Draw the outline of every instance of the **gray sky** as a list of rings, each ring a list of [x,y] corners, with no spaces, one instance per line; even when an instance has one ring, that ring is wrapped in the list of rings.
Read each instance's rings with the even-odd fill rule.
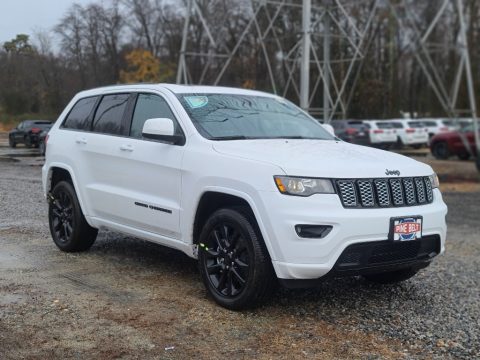
[[[20,33],[33,34],[34,30],[40,29],[45,30],[51,30],[58,22],[69,7],[74,3],[78,3],[83,5],[94,2],[101,2],[101,0],[0,0],[0,44],[13,38]]]

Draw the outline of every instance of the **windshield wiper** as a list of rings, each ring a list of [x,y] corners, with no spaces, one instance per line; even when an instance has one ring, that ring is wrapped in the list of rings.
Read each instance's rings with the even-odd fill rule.
[[[248,137],[241,135],[234,135],[230,136],[224,136],[212,137],[211,140],[244,140],[249,139]]]

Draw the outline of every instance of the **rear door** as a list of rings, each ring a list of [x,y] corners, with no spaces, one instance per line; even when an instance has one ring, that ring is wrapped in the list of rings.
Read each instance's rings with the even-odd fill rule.
[[[181,166],[185,147],[142,138],[142,131],[145,120],[153,118],[171,118],[174,122],[177,135],[184,135],[175,115],[166,99],[157,93],[136,93],[129,109],[127,136],[117,138],[111,152],[108,167],[109,186],[103,186],[107,190],[97,196],[104,205],[103,213],[115,213],[115,221],[142,230],[176,239],[180,239],[181,182],[182,178]]]

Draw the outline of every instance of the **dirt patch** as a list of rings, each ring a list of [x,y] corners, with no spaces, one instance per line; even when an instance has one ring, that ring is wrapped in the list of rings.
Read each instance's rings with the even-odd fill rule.
[[[458,182],[454,183],[450,182],[444,183],[442,182],[440,186],[441,191],[444,192],[456,192],[471,193],[480,192],[480,183],[478,182]]]

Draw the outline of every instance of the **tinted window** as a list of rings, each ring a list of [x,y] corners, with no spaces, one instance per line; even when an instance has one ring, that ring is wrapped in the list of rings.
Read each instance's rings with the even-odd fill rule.
[[[443,120],[442,123],[446,126],[454,126],[454,125],[453,121],[449,120]]]
[[[381,129],[392,129],[393,127],[394,126],[390,123],[380,122],[378,122],[376,123],[378,128]]]
[[[122,121],[125,109],[129,98],[129,94],[116,94],[114,95],[108,95],[103,97],[97,109],[94,120],[93,127],[93,131],[96,132],[117,135],[122,133]]]
[[[408,125],[412,128],[419,128],[424,127],[424,126],[422,122],[408,122]]]
[[[89,116],[97,100],[97,97],[90,97],[79,100],[74,106],[68,115],[63,125],[64,128],[85,130],[89,130]]]
[[[393,128],[395,128],[400,129],[404,127],[402,123],[397,122],[393,122],[392,124]]]
[[[179,135],[183,134],[170,108],[164,99],[158,95],[146,94],[139,94],[137,100],[130,130],[130,136],[137,138],[142,138],[142,130],[146,120],[154,118],[168,118],[174,120],[175,130],[175,134]]]
[[[424,121],[423,124],[428,127],[435,127],[437,126],[436,122],[432,121]]]

